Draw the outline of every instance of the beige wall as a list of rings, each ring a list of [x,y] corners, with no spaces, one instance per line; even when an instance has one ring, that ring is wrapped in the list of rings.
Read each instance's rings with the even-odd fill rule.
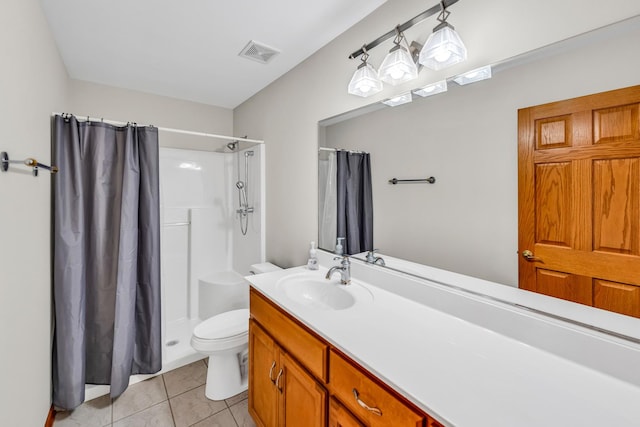
[[[31,176],[26,167],[11,165],[9,172],[0,174],[0,334],[2,341],[0,352],[0,402],[1,424],[9,426],[43,426],[50,405],[50,335],[51,331],[50,248],[50,176],[43,171],[37,179]],[[0,7],[0,51],[3,57],[0,72],[0,151],[7,151],[13,160],[33,157],[46,164],[50,164],[50,112],[66,107],[68,78],[38,1],[34,0],[5,0]]]
[[[265,140],[267,167],[267,259],[283,266],[299,265],[306,261],[308,242],[317,238],[317,147],[319,121],[394,95],[415,87],[483,65],[496,62],[548,44],[640,13],[640,3],[616,0],[603,9],[601,2],[594,0],[580,2],[580,14],[576,17],[577,1],[557,1],[517,2],[505,0],[489,0],[481,2],[462,1],[451,8],[451,22],[461,34],[469,50],[469,60],[448,70],[437,72],[422,71],[417,81],[398,87],[387,87],[373,98],[363,99],[347,94],[346,87],[357,64],[347,59],[348,55],[364,43],[370,41],[425,9],[425,2],[416,0],[391,0],[288,73],[234,110],[234,129],[237,134],[248,134]],[[468,268],[461,257],[438,259],[447,267],[509,283],[514,281],[514,262],[510,258],[515,250],[514,235],[516,205],[515,180],[515,150],[509,143],[515,141],[516,112],[515,108],[583,94],[634,83],[631,68],[617,71],[603,63],[605,56],[597,53],[592,65],[606,76],[587,81],[571,74],[575,68],[553,72],[551,63],[539,65],[546,77],[531,74],[527,80],[514,74],[507,86],[517,89],[523,98],[517,100],[504,92],[500,96],[508,101],[509,111],[502,109],[491,113],[491,119],[497,121],[494,131],[502,138],[493,148],[509,150],[510,155],[498,151],[494,159],[483,157],[484,167],[511,181],[491,201],[504,209],[508,219],[499,231],[501,243],[499,260],[483,269]],[[433,101],[433,109],[452,113],[461,108],[481,108],[483,100],[495,96],[483,86],[467,87],[465,97],[470,97],[470,105],[457,105],[453,92]],[[418,25],[407,32],[407,39],[424,42],[433,25],[433,18],[427,23]],[[455,171],[454,182],[476,182],[478,178],[461,167]],[[378,66],[391,43],[387,42],[372,52],[371,62]],[[485,236],[476,231],[471,235],[459,238],[458,242],[472,241],[472,247],[478,247]],[[456,215],[446,225],[448,230],[466,220],[463,215]],[[432,231],[437,246],[450,237],[446,234]],[[514,20],[500,19],[504,10],[523,18]],[[460,158],[464,158],[463,145],[458,144]]]
[[[69,107],[69,112],[79,115],[86,115],[119,121],[135,121],[141,124],[211,133],[221,135],[231,135],[233,128],[233,111],[229,109],[118,88],[76,80],[72,80]],[[160,146],[206,150],[212,146],[222,142],[218,140],[159,132]]]
[[[34,157],[44,163],[50,164],[50,112],[69,112],[96,117],[229,135],[233,128],[233,112],[228,109],[99,85],[69,79],[37,0],[6,0],[0,7],[0,42],[2,57],[0,72],[0,151],[7,151],[13,160]],[[31,177],[28,168],[12,165],[9,172],[0,174],[0,329],[3,341],[0,353],[0,411],[3,415],[2,425],[33,427],[43,425],[50,405],[51,351],[50,216],[50,176],[42,172],[38,178]],[[200,149],[207,149],[212,143],[201,138],[180,137],[160,132],[161,145]]]

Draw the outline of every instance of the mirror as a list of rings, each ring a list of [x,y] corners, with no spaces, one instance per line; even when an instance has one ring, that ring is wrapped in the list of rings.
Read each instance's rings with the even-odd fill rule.
[[[511,286],[518,287],[518,109],[639,84],[633,73],[638,61],[628,59],[629,33],[636,18],[493,65],[493,79],[463,86],[450,83],[448,92],[424,98],[413,95],[413,102],[395,107],[387,107],[378,103],[319,122],[319,206],[322,211],[334,190],[328,183],[326,160],[334,149],[370,152],[373,201],[373,244],[383,254]],[[332,252],[336,235],[320,211],[320,247]],[[594,66],[595,52],[607,50],[607,63],[622,64],[616,67]],[[392,179],[424,179],[433,176],[436,180],[434,184],[425,183],[389,184]]]

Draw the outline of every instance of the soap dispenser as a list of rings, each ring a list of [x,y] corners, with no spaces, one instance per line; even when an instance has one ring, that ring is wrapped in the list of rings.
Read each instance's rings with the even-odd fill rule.
[[[345,239],[344,237],[340,237],[338,238],[337,239],[337,243],[335,249],[335,254],[338,255],[343,255],[344,252],[343,247],[342,241],[346,240]]]
[[[312,241],[310,245],[309,256],[307,267],[310,270],[318,270],[319,266],[318,267],[317,253],[315,245],[315,241]]]

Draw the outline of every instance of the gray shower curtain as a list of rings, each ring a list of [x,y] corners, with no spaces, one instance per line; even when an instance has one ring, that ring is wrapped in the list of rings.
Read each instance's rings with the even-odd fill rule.
[[[336,152],[337,160],[337,237],[345,237],[343,245],[344,253],[350,255],[373,250],[373,214],[370,157],[369,153],[357,153],[340,150]]]
[[[78,122],[74,116],[54,117],[54,163],[60,170],[53,180],[53,281],[55,326],[53,354],[53,404],[61,408],[73,409],[84,401],[85,384],[110,384],[112,397],[118,396],[127,388],[130,375],[155,373],[161,369],[160,254],[159,193],[159,157],[157,128],[131,125],[118,127],[103,123]]]

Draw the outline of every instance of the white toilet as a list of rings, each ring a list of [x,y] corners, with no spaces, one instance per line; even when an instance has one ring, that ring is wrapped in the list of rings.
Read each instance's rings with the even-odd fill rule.
[[[249,284],[243,277],[234,272],[218,272],[199,279],[199,314],[201,319],[206,319],[194,328],[191,344],[195,350],[209,356],[205,394],[207,398],[214,400],[223,400],[245,391],[248,385],[248,350]],[[281,269],[270,263],[252,264],[250,272],[258,274]]]

